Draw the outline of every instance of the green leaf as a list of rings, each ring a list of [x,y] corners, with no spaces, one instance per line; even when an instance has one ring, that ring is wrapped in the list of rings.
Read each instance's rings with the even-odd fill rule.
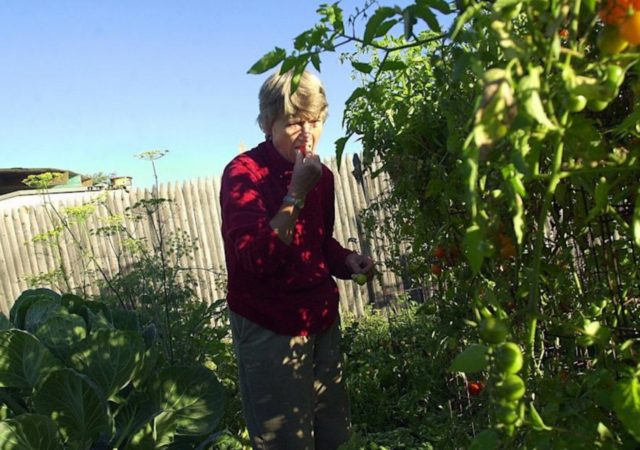
[[[57,302],[50,300],[43,300],[45,301],[40,301],[32,305],[28,310],[25,316],[24,325],[25,330],[31,333],[35,333],[37,329],[51,317],[56,316],[68,316],[69,314],[68,310]]]
[[[224,393],[223,388],[213,372],[201,366],[199,367],[170,367],[162,371],[159,375],[153,391],[156,401],[163,411],[172,413],[177,427],[175,434],[197,436],[213,432],[217,426],[222,416],[224,408]]]
[[[302,76],[305,70],[308,63],[309,59],[308,55],[301,55],[301,57],[304,56],[304,58],[299,58],[296,64],[291,82],[291,94],[294,94],[299,86]]]
[[[0,313],[0,331],[5,331],[13,328],[13,325],[5,315],[1,312]]]
[[[473,440],[468,450],[496,450],[498,446],[499,437],[496,431],[492,430],[484,430],[477,435]]]
[[[462,353],[457,355],[449,369],[453,372],[463,372],[467,374],[475,373],[484,370],[488,367],[489,363],[487,352],[488,352],[488,347],[480,344],[472,344],[465,349]]]
[[[450,33],[450,40],[454,41],[466,23],[468,23],[475,15],[477,11],[475,6],[471,5],[461,14],[457,16]]]
[[[54,316],[48,319],[35,333],[42,343],[56,356],[62,360],[66,360],[67,353],[73,345],[85,338],[87,334],[86,327],[86,323],[82,317],[74,314],[66,316]]]
[[[533,403],[530,403],[530,413],[533,429],[540,431],[548,431],[553,429],[545,425],[541,417],[535,408]]]
[[[39,413],[54,417],[58,425],[60,433],[63,438],[79,443],[84,447],[103,433],[110,434],[112,429],[108,413],[108,405],[106,400],[100,393],[96,387],[83,376],[68,369],[62,369],[49,375],[35,392],[32,398],[35,410]]]
[[[115,309],[111,312],[112,316],[112,320],[114,328],[125,331],[133,331],[140,332],[140,325],[138,317],[135,311],[126,310],[126,309],[119,308]]]
[[[160,412],[154,406],[147,393],[135,391],[127,398],[127,402],[117,409],[115,420],[117,432],[116,440],[122,436],[134,436]]]
[[[366,46],[370,44],[376,36],[379,36],[379,29],[383,22],[387,19],[394,16],[396,13],[395,9],[390,7],[379,7],[369,19],[367,23],[363,37],[363,46]]]
[[[385,60],[380,68],[381,71],[395,71],[404,70],[408,67],[407,66],[403,61],[399,60],[392,60],[389,59]]]
[[[541,68],[532,68],[529,73],[530,74],[521,78],[519,85],[519,91],[522,95],[522,104],[525,111],[528,115],[540,124],[552,130],[557,129],[557,126],[551,122],[546,113],[540,96],[540,76]]]
[[[345,106],[349,107],[348,106],[357,99],[366,95],[367,94],[367,90],[361,87],[358,88],[356,88],[349,98],[345,101]]]
[[[0,422],[0,450],[63,450],[56,424],[52,419],[46,416],[37,414],[23,414],[12,419]]]
[[[88,376],[101,390],[108,400],[113,400],[115,395],[132,381],[136,372],[142,368],[145,349],[145,345],[141,336],[137,332],[102,329],[94,333],[71,349],[69,360],[71,365],[80,372]]]
[[[449,5],[446,1],[442,0],[417,0],[416,4],[420,7],[429,7],[437,10],[443,14],[450,14],[452,11]]]
[[[640,384],[637,378],[625,378],[617,382],[612,395],[613,405],[614,410],[619,419],[625,426],[631,435],[640,443]]]
[[[341,163],[342,159],[342,156],[347,142],[352,135],[354,133],[350,133],[350,134],[344,137],[339,138],[335,143],[336,147],[336,157],[339,171]]]
[[[249,69],[248,74],[260,74],[265,72],[271,69],[284,60],[286,56],[286,52],[284,49],[276,47],[273,51],[270,52],[265,55]]]
[[[280,73],[285,73],[291,70],[295,65],[297,61],[297,56],[293,55],[291,55],[284,60],[280,68]]]
[[[441,33],[441,28],[436,16],[428,7],[417,7],[415,10],[415,15],[423,20],[428,26],[432,30],[438,33]]]
[[[371,64],[354,61],[351,61],[352,67],[356,70],[362,73],[368,74],[373,70],[373,66]]]
[[[467,228],[465,236],[463,240],[463,245],[467,259],[468,260],[474,274],[475,275],[479,273],[485,255],[482,249],[483,236],[484,234],[478,225],[473,225]]]
[[[311,56],[311,61],[316,71],[321,72],[321,62],[320,57],[318,53],[312,53]]]
[[[18,328],[24,328],[24,319],[29,308],[34,304],[40,301],[47,300],[60,301],[60,296],[56,293],[48,289],[37,289],[24,291],[14,303],[10,311],[9,320]]]
[[[43,344],[32,335],[22,330],[14,329],[0,333],[0,386],[32,390],[43,378],[57,369],[62,365]]]

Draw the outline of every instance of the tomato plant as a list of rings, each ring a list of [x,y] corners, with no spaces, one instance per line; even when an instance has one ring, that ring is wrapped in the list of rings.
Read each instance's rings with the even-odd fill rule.
[[[321,55],[341,49],[341,59],[352,66],[358,86],[346,103],[343,119],[346,135],[335,143],[339,161],[349,140],[360,142],[365,170],[371,177],[389,175],[389,191],[372,203],[362,217],[372,241],[385,243],[385,265],[421,292],[426,304],[437,301],[433,341],[446,347],[455,371],[487,382],[470,413],[479,426],[466,428],[469,437],[481,426],[488,429],[476,435],[476,446],[485,439],[496,444],[492,448],[632,448],[640,438],[640,406],[625,399],[640,397],[639,375],[640,285],[640,243],[639,146],[633,143],[640,137],[640,54],[635,40],[637,1],[515,2],[458,1],[454,9],[447,2],[419,0],[404,7],[368,4],[346,20],[338,4],[321,6],[319,24],[296,38],[292,52],[276,49],[256,64],[265,71],[279,64],[298,71],[309,63],[318,68]],[[452,250],[442,260],[433,251],[444,243],[461,251],[454,266]],[[561,388],[563,372],[580,387],[572,397]],[[441,263],[450,266],[445,277],[432,277],[443,269]],[[449,15],[451,26],[442,26],[441,15]],[[451,389],[451,403],[462,390]]]

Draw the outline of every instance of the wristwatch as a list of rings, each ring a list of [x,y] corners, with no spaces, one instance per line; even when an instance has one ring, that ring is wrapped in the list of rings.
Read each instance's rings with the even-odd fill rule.
[[[297,198],[287,195],[283,198],[283,203],[287,205],[292,205],[298,209],[300,209],[299,210],[304,208],[305,203],[304,199]]]

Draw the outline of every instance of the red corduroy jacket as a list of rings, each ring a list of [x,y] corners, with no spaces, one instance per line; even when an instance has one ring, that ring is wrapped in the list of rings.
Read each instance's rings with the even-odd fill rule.
[[[294,336],[316,334],[329,328],[337,318],[339,299],[338,288],[333,278],[350,279],[350,272],[345,264],[346,257],[354,252],[343,247],[333,238],[334,222],[334,180],[332,172],[324,165],[321,178],[306,198],[304,207],[299,213],[291,245],[287,245],[276,235],[269,223],[280,208],[288,190],[294,165],[281,156],[270,141],[266,141],[257,147],[234,158],[225,169],[221,185],[222,229],[228,274],[227,299],[230,310],[276,333]]]

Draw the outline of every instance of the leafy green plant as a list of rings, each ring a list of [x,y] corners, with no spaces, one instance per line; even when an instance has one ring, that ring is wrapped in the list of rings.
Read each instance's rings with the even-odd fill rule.
[[[339,160],[349,138],[362,141],[364,169],[373,176],[385,170],[393,181],[389,191],[375,201],[364,221],[372,234],[382,234],[391,244],[387,264],[421,287],[439,326],[432,339],[456,343],[459,356],[445,365],[468,377],[482,377],[486,386],[476,398],[485,406],[475,412],[490,418],[483,433],[461,420],[466,436],[477,436],[469,448],[634,448],[638,443],[640,362],[638,355],[640,208],[638,185],[640,146],[640,53],[637,46],[602,44],[612,25],[602,23],[603,12],[612,5],[623,5],[622,16],[634,17],[624,1],[466,1],[417,0],[403,7],[368,2],[346,21],[339,3],[320,6],[318,25],[296,37],[291,52],[276,48],[252,67],[253,74],[275,67],[300,73],[309,63],[319,70],[322,54],[348,48],[341,60],[350,62],[360,83],[347,101],[343,120],[347,135],[335,143]],[[507,341],[516,357],[505,363],[500,349]],[[502,323],[498,334],[486,333],[487,323]],[[442,15],[449,15],[451,26],[441,26]]]
[[[142,327],[136,313],[69,294],[61,295],[47,289],[26,290],[14,303],[9,318],[0,319],[0,407],[4,420],[0,424],[0,448],[8,450],[83,449],[150,449],[169,448],[204,449],[220,435],[216,431],[224,409],[224,391],[214,372],[201,366],[168,365],[160,363],[157,334],[153,324]]]

